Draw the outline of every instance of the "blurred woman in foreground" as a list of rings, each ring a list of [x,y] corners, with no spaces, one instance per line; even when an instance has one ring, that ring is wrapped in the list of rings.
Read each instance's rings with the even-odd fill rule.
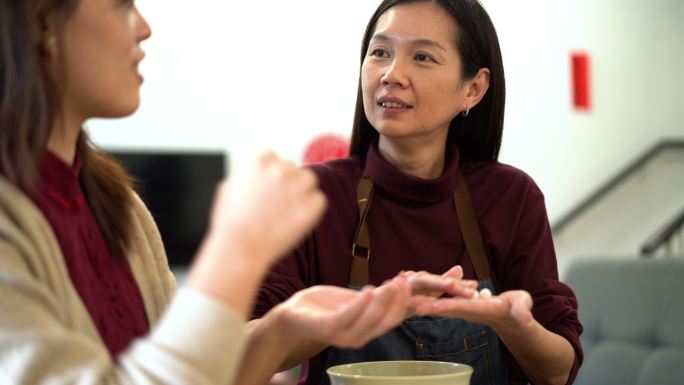
[[[103,384],[230,384],[246,349],[253,352],[304,334],[341,346],[352,346],[378,335],[401,320],[410,292],[405,280],[397,279],[381,287],[358,292],[331,287],[317,287],[303,291],[276,309],[260,340],[248,340],[244,325],[260,280],[275,260],[296,243],[318,221],[326,201],[317,188],[314,173],[296,168],[272,154],[265,154],[217,190],[208,231],[189,274],[186,287],[176,292],[159,234],[149,212],[131,188],[131,180],[122,168],[89,141],[82,124],[91,117],[121,117],[133,113],[139,105],[139,89],[143,80],[137,68],[144,55],[139,44],[151,35],[150,28],[131,0],[0,0],[0,383]],[[388,316],[383,324],[366,325],[356,333],[346,331],[366,312],[380,312]]]

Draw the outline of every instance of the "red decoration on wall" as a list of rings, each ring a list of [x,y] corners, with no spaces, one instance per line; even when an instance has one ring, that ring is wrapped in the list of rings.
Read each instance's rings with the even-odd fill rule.
[[[350,143],[346,137],[335,134],[323,134],[313,139],[306,147],[303,154],[302,160],[304,164],[318,163],[348,156]]]
[[[589,110],[591,105],[590,94],[590,65],[589,54],[582,52],[576,52],[571,54],[572,70],[573,96],[573,104],[576,109],[581,110]]]

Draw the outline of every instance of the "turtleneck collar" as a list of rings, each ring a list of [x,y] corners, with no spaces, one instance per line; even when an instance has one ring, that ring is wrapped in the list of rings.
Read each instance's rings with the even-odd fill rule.
[[[393,195],[409,200],[429,202],[438,202],[452,197],[456,187],[459,164],[459,153],[456,146],[451,146],[447,148],[443,173],[440,177],[433,179],[424,179],[407,174],[385,160],[379,153],[376,141],[369,146],[366,158],[366,168],[368,175],[377,186]]]
[[[50,151],[45,151],[40,163],[41,189],[48,198],[63,207],[69,209],[75,209],[81,207],[85,201],[82,189],[80,183],[80,175],[82,167],[82,162],[80,157],[77,153],[73,165],[68,165],[61,159]]]

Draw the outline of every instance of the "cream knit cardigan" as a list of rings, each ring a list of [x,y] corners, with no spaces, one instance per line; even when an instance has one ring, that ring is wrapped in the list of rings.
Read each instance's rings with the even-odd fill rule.
[[[196,290],[184,288],[175,293],[175,281],[170,271],[158,231],[149,212],[137,197],[133,208],[132,239],[128,257],[133,274],[140,289],[151,328],[150,334],[134,341],[128,349],[112,360],[78,294],[72,284],[57,240],[49,224],[36,206],[8,180],[0,176],[0,384],[81,384],[231,384],[243,353],[246,337],[243,317],[233,310]]]

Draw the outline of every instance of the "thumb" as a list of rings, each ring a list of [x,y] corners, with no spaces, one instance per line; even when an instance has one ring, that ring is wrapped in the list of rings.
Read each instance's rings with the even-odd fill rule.
[[[533,316],[531,311],[533,302],[529,293],[525,291],[520,291],[517,296],[513,300],[511,306],[511,315],[520,325],[524,326],[528,324],[533,321]]]

